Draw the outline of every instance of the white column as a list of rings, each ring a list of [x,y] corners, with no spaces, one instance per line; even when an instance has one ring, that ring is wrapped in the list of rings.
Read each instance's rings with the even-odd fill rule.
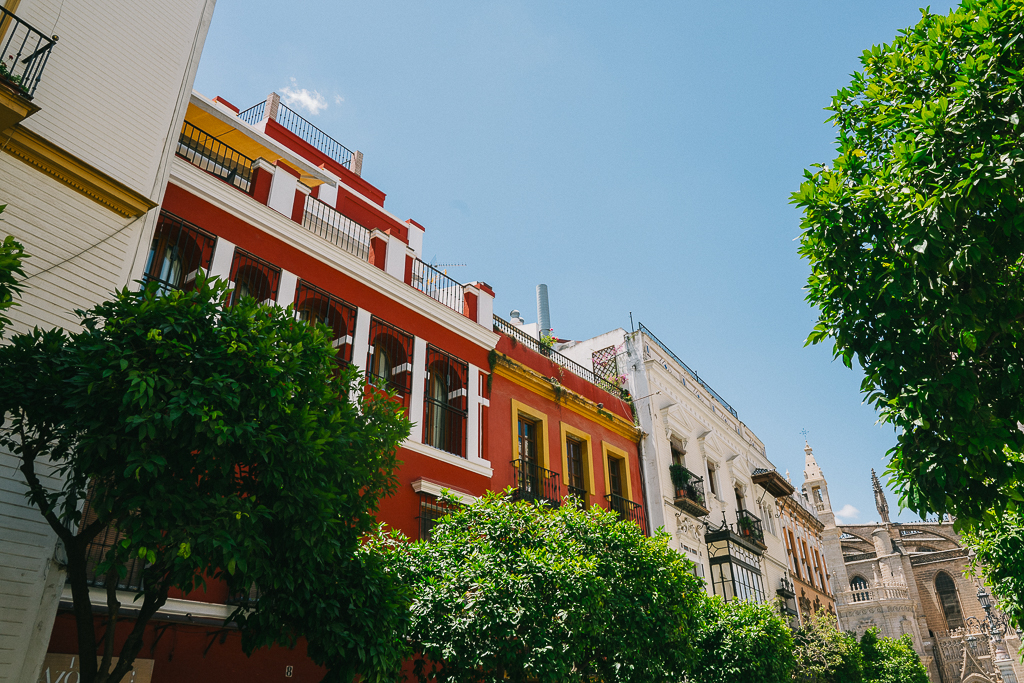
[[[402,281],[404,281],[406,269],[406,245],[400,238],[393,234],[389,234],[388,239],[385,266],[385,272]]]
[[[422,424],[424,408],[426,369],[427,341],[419,337],[414,337],[412,380],[412,388],[409,414],[410,420],[414,422],[410,440],[417,442],[422,442]]]
[[[286,307],[294,302],[298,278],[296,274],[283,270],[280,277],[277,300],[277,304],[283,308]]]
[[[470,363],[469,369],[467,405],[468,409],[467,437],[466,441],[467,447],[467,459],[471,461],[489,465],[489,461],[484,460],[480,451],[481,412],[480,408],[483,400],[480,394],[481,373],[479,368]]]
[[[358,308],[356,318],[355,329],[353,335],[353,345],[352,364],[359,368],[365,377],[367,369],[366,365],[369,351],[369,333],[371,316],[370,312],[362,308]]]
[[[295,201],[295,194],[299,187],[299,179],[286,171],[279,168],[275,170],[272,181],[267,206],[277,211],[290,219],[292,215]]]
[[[218,237],[215,248],[209,271],[211,276],[221,278],[225,280],[230,280],[230,271],[235,249],[235,245],[222,237]]]

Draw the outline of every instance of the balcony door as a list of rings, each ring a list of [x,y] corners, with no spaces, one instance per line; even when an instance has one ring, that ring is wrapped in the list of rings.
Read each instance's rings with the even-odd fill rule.
[[[520,496],[525,499],[532,499],[537,497],[539,492],[538,452],[537,434],[538,430],[537,423],[520,416],[518,420],[518,441],[519,479],[518,484],[520,491]]]

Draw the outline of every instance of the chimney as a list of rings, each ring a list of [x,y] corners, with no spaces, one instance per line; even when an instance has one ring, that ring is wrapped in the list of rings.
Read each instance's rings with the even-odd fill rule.
[[[538,330],[538,336],[542,337],[551,333],[551,326],[548,296],[548,288],[546,284],[539,284],[536,289],[537,293],[537,309],[539,329]]]

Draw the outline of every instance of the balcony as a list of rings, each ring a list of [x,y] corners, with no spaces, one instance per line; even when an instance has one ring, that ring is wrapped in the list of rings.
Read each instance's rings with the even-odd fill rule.
[[[847,605],[884,602],[906,602],[910,601],[909,589],[907,585],[902,583],[890,583],[883,582],[867,585],[859,585],[846,591],[838,591],[835,596],[837,605]]]
[[[302,225],[311,232],[364,261],[370,260],[370,230],[354,221],[323,202],[311,196],[306,196]]]
[[[647,534],[647,525],[642,505],[617,494],[607,494],[605,497],[609,504],[609,508],[617,513],[621,521],[631,521],[641,528],[644,533]]]
[[[513,501],[534,501],[556,506],[561,504],[561,492],[560,475],[556,472],[541,467],[532,462],[520,459],[516,459],[511,461],[515,474],[517,488],[513,492],[512,497]]]
[[[567,487],[569,495],[575,498],[578,502],[577,504],[580,509],[587,509],[588,505],[587,492],[585,488],[577,487],[569,484]]]
[[[741,536],[746,538],[766,549],[767,547],[764,541],[764,534],[761,520],[748,511],[742,509],[737,512],[737,533]]]
[[[464,286],[443,272],[417,258],[413,262],[412,267],[411,286],[460,314],[464,314]]]
[[[691,472],[681,464],[674,464],[669,467],[674,490],[674,503],[680,509],[696,517],[703,517],[709,515],[710,511],[705,504],[705,491],[702,477],[698,476]]]
[[[31,102],[52,48],[57,41],[56,37],[47,37],[4,7],[0,7],[0,44],[3,48],[0,52],[0,131],[6,130],[40,109]]]
[[[545,356],[555,363],[583,379],[615,396],[625,399],[629,398],[628,391],[620,388],[574,361],[546,346],[542,346],[538,340],[495,314],[493,318],[493,327],[494,331],[507,335],[519,343]]]
[[[176,154],[194,165],[251,196],[253,189],[253,160],[188,122],[185,122],[178,143]]]
[[[119,531],[112,527],[105,527],[86,547],[86,569],[88,585],[100,587],[105,586],[106,573],[97,572],[97,567],[105,561],[108,551],[121,540]],[[125,565],[126,571],[124,577],[119,577],[116,587],[120,590],[132,591],[136,592],[142,590],[142,576],[145,563],[136,556],[129,559]]]
[[[273,103],[268,113],[266,100],[238,114],[238,118],[253,126],[268,118],[272,119],[289,131],[348,170],[356,172],[352,167],[353,152],[293,110],[281,103],[275,94],[271,96]]]

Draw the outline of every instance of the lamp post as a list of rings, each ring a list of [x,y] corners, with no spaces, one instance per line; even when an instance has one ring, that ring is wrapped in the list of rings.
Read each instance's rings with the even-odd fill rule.
[[[1008,628],[1008,621],[1006,616],[992,614],[993,602],[989,593],[979,583],[977,594],[977,599],[985,611],[989,634],[993,645],[993,667],[999,680],[1002,681],[1006,680],[1004,675],[1005,671],[996,663],[1009,661],[1009,656],[1003,643],[1003,638]]]

